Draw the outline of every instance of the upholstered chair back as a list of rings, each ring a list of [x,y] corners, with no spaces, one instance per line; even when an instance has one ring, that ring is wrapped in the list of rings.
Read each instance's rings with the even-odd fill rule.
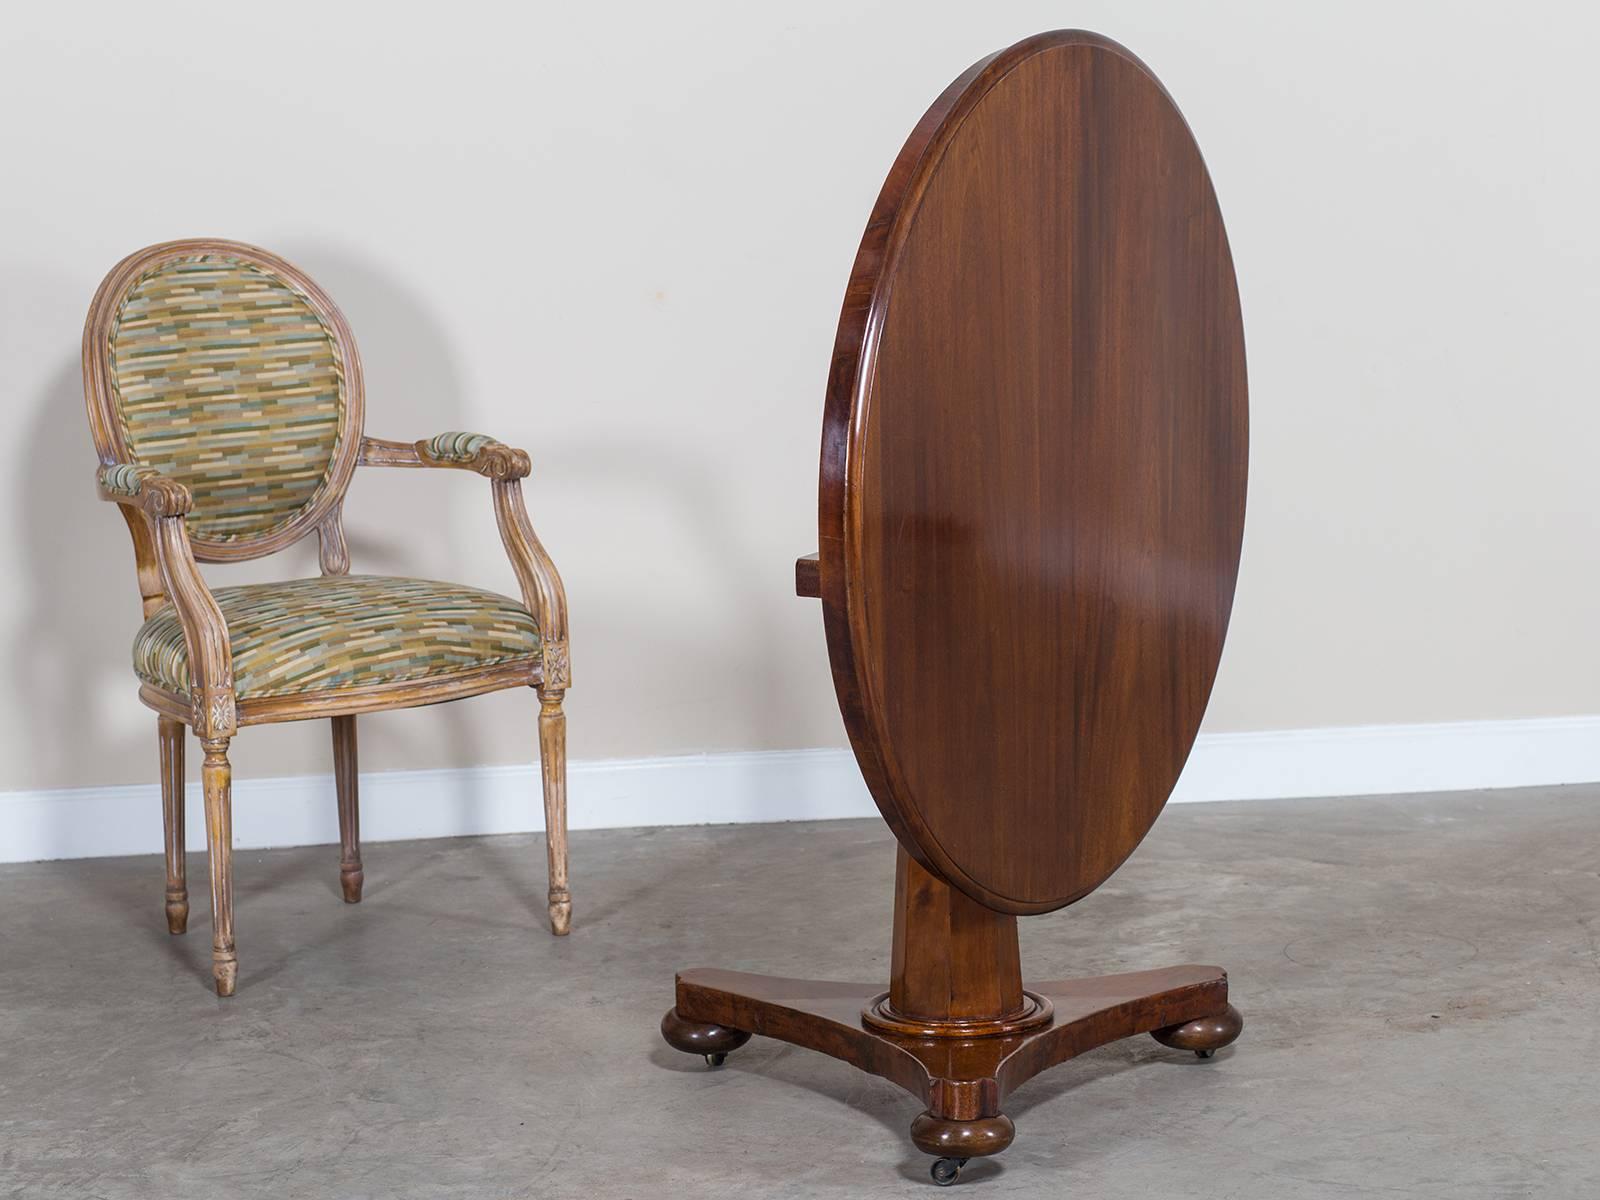
[[[84,342],[91,414],[101,460],[151,468],[189,487],[195,502],[187,524],[197,557],[208,559],[248,558],[272,552],[328,521],[335,525],[361,440],[361,372],[353,338],[333,302],[293,266],[258,248],[230,242],[177,242],[149,248],[119,265],[98,294]]]

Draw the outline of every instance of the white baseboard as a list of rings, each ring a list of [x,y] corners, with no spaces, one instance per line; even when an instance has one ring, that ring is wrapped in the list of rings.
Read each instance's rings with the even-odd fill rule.
[[[1202,735],[1172,798],[1174,802],[1363,795],[1565,784],[1600,780],[1600,715],[1559,718]],[[876,812],[848,750],[821,749],[581,762],[569,766],[569,818],[572,829],[783,821],[872,816]],[[362,840],[378,841],[542,830],[538,769],[523,765],[367,773],[361,779]],[[154,853],[162,849],[158,788],[152,784],[0,793],[0,862]],[[234,844],[245,848],[337,842],[332,775],[235,780]],[[204,849],[199,789],[191,784],[187,806],[189,847]]]

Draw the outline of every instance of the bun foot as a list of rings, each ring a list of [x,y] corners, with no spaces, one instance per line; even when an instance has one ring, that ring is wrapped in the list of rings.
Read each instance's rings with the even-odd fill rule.
[[[1200,1059],[1210,1059],[1215,1052],[1236,1040],[1242,1031],[1244,1023],[1241,1013],[1230,1004],[1219,1014],[1154,1031],[1150,1035],[1159,1043],[1176,1049],[1193,1051]]]
[[[175,895],[168,893],[165,902],[165,911],[169,934],[178,935],[186,933],[189,910],[187,892]]]
[[[911,1136],[914,1144],[926,1153],[938,1156],[941,1162],[956,1162],[955,1172],[968,1158],[996,1154],[1007,1148],[1014,1138],[1015,1128],[1013,1122],[1003,1114],[966,1121],[946,1119],[925,1111],[914,1120],[911,1127]],[[953,1182],[955,1177],[952,1173],[950,1180],[943,1182]]]
[[[709,1067],[720,1066],[727,1054],[748,1042],[751,1035],[746,1032],[715,1024],[690,1021],[682,1018],[675,1007],[668,1010],[662,1019],[660,1028],[664,1040],[674,1048],[686,1053],[703,1055]]]

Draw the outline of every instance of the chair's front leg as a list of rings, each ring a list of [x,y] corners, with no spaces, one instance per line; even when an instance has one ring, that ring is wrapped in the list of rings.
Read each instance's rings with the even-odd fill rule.
[[[237,964],[234,941],[231,854],[231,769],[227,756],[229,737],[203,740],[205,754],[202,773],[209,858],[213,921],[213,975],[218,996],[232,996],[236,988]]]
[[[569,933],[571,921],[571,898],[568,886],[567,854],[566,769],[566,724],[562,704],[565,690],[541,688],[537,689],[541,703],[539,722],[540,761],[545,817],[549,881],[548,894],[548,911],[552,932],[557,936]]]
[[[186,932],[189,909],[186,879],[184,745],[185,727],[182,722],[166,717],[158,717],[158,733],[166,867],[165,911],[169,932],[176,935]]]

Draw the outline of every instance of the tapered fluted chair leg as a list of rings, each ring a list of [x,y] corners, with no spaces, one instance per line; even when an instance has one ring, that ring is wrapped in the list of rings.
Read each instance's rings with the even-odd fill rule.
[[[568,885],[567,844],[565,715],[562,709],[564,690],[540,688],[541,709],[539,724],[540,760],[545,818],[549,880],[548,909],[552,932],[557,935],[568,934],[571,924],[571,898]]]
[[[186,875],[184,748],[185,727],[182,722],[161,716],[158,720],[158,730],[166,870],[165,913],[170,934],[186,933],[189,909]]]
[[[341,848],[340,880],[343,897],[347,903],[357,903],[361,900],[364,877],[361,855],[359,824],[358,763],[356,717],[351,714],[331,718]]]
[[[213,924],[213,974],[217,994],[225,998],[234,994],[237,977],[237,960],[234,941],[231,851],[231,769],[227,756],[228,738],[203,740],[205,755],[202,771],[210,871]]]

